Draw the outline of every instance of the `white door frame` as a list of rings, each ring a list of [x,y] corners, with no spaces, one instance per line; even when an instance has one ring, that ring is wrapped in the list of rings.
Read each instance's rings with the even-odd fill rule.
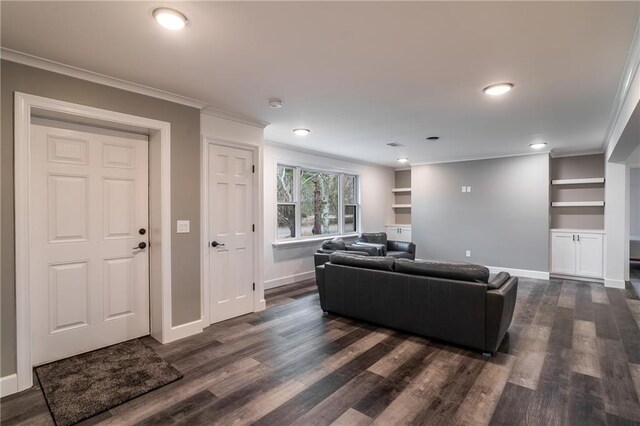
[[[176,339],[176,331],[172,332],[171,305],[171,172],[171,130],[170,123],[62,101],[16,92],[14,102],[15,195],[16,306],[17,358],[17,390],[22,391],[32,386],[30,306],[29,248],[30,234],[29,212],[30,182],[30,139],[31,117],[35,114],[52,118],[72,118],[73,121],[91,125],[106,125],[114,129],[143,131],[149,135],[149,200],[150,262],[150,321],[151,335],[160,342],[166,343]]]
[[[253,152],[253,165],[258,169],[260,157],[260,150],[258,146],[245,143],[202,135],[201,140],[201,260],[201,291],[202,297],[201,309],[203,326],[210,325],[210,306],[209,247],[209,198],[208,194],[209,178],[209,148],[210,144],[248,150]],[[260,188],[259,169],[253,175],[253,222],[255,226],[255,231],[253,237],[253,275],[256,286],[253,302],[253,312],[261,311],[266,308],[261,270],[262,249],[261,251],[262,234],[260,199],[261,192]]]

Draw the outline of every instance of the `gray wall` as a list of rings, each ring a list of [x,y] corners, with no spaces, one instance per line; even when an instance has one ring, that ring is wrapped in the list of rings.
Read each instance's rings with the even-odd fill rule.
[[[174,326],[200,318],[199,187],[199,151],[200,111],[197,109],[93,83],[2,60],[1,68],[1,192],[0,204],[1,210],[1,288],[0,375],[5,376],[16,372],[15,295],[14,208],[13,131],[13,95],[15,91],[171,122],[172,220],[187,219],[191,221],[191,234],[176,234],[173,225],[172,246],[172,313]]]
[[[549,160],[547,154],[418,166],[412,167],[412,238],[417,245],[417,258],[467,261],[492,266],[541,271],[548,271],[549,205]],[[461,186],[472,186],[472,193],[461,193]],[[465,258],[465,250],[471,250],[472,258]]]

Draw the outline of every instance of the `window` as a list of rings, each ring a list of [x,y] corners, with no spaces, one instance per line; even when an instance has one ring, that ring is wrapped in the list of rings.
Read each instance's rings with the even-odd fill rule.
[[[296,239],[324,235],[336,235],[357,232],[359,208],[358,199],[358,177],[354,175],[282,165],[277,165],[277,240]]]

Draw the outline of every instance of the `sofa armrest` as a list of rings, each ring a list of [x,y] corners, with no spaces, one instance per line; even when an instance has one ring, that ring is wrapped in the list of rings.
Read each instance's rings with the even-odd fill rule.
[[[486,311],[485,344],[485,351],[495,353],[503,339],[511,323],[515,307],[517,295],[518,277],[512,277],[498,289],[488,290],[486,294]]]
[[[325,267],[323,263],[322,265],[316,266],[315,270],[316,280],[316,284],[318,288],[320,303],[322,310],[326,312],[326,297],[325,274]]]
[[[415,254],[415,244],[411,242],[398,241],[394,241],[390,240],[387,242],[388,250],[391,251],[400,251],[407,252],[413,254]]]

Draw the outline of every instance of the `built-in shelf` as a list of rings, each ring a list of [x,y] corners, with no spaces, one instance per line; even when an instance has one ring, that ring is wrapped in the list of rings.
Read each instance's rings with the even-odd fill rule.
[[[392,204],[392,208],[411,208],[411,204]]]
[[[581,178],[579,179],[566,179],[552,180],[552,185],[570,185],[591,184],[600,184],[605,182],[605,178]]]
[[[552,207],[601,207],[605,205],[604,201],[574,201],[570,202],[552,202]]]
[[[411,188],[393,188],[392,191],[394,193],[409,193],[411,192]]]

